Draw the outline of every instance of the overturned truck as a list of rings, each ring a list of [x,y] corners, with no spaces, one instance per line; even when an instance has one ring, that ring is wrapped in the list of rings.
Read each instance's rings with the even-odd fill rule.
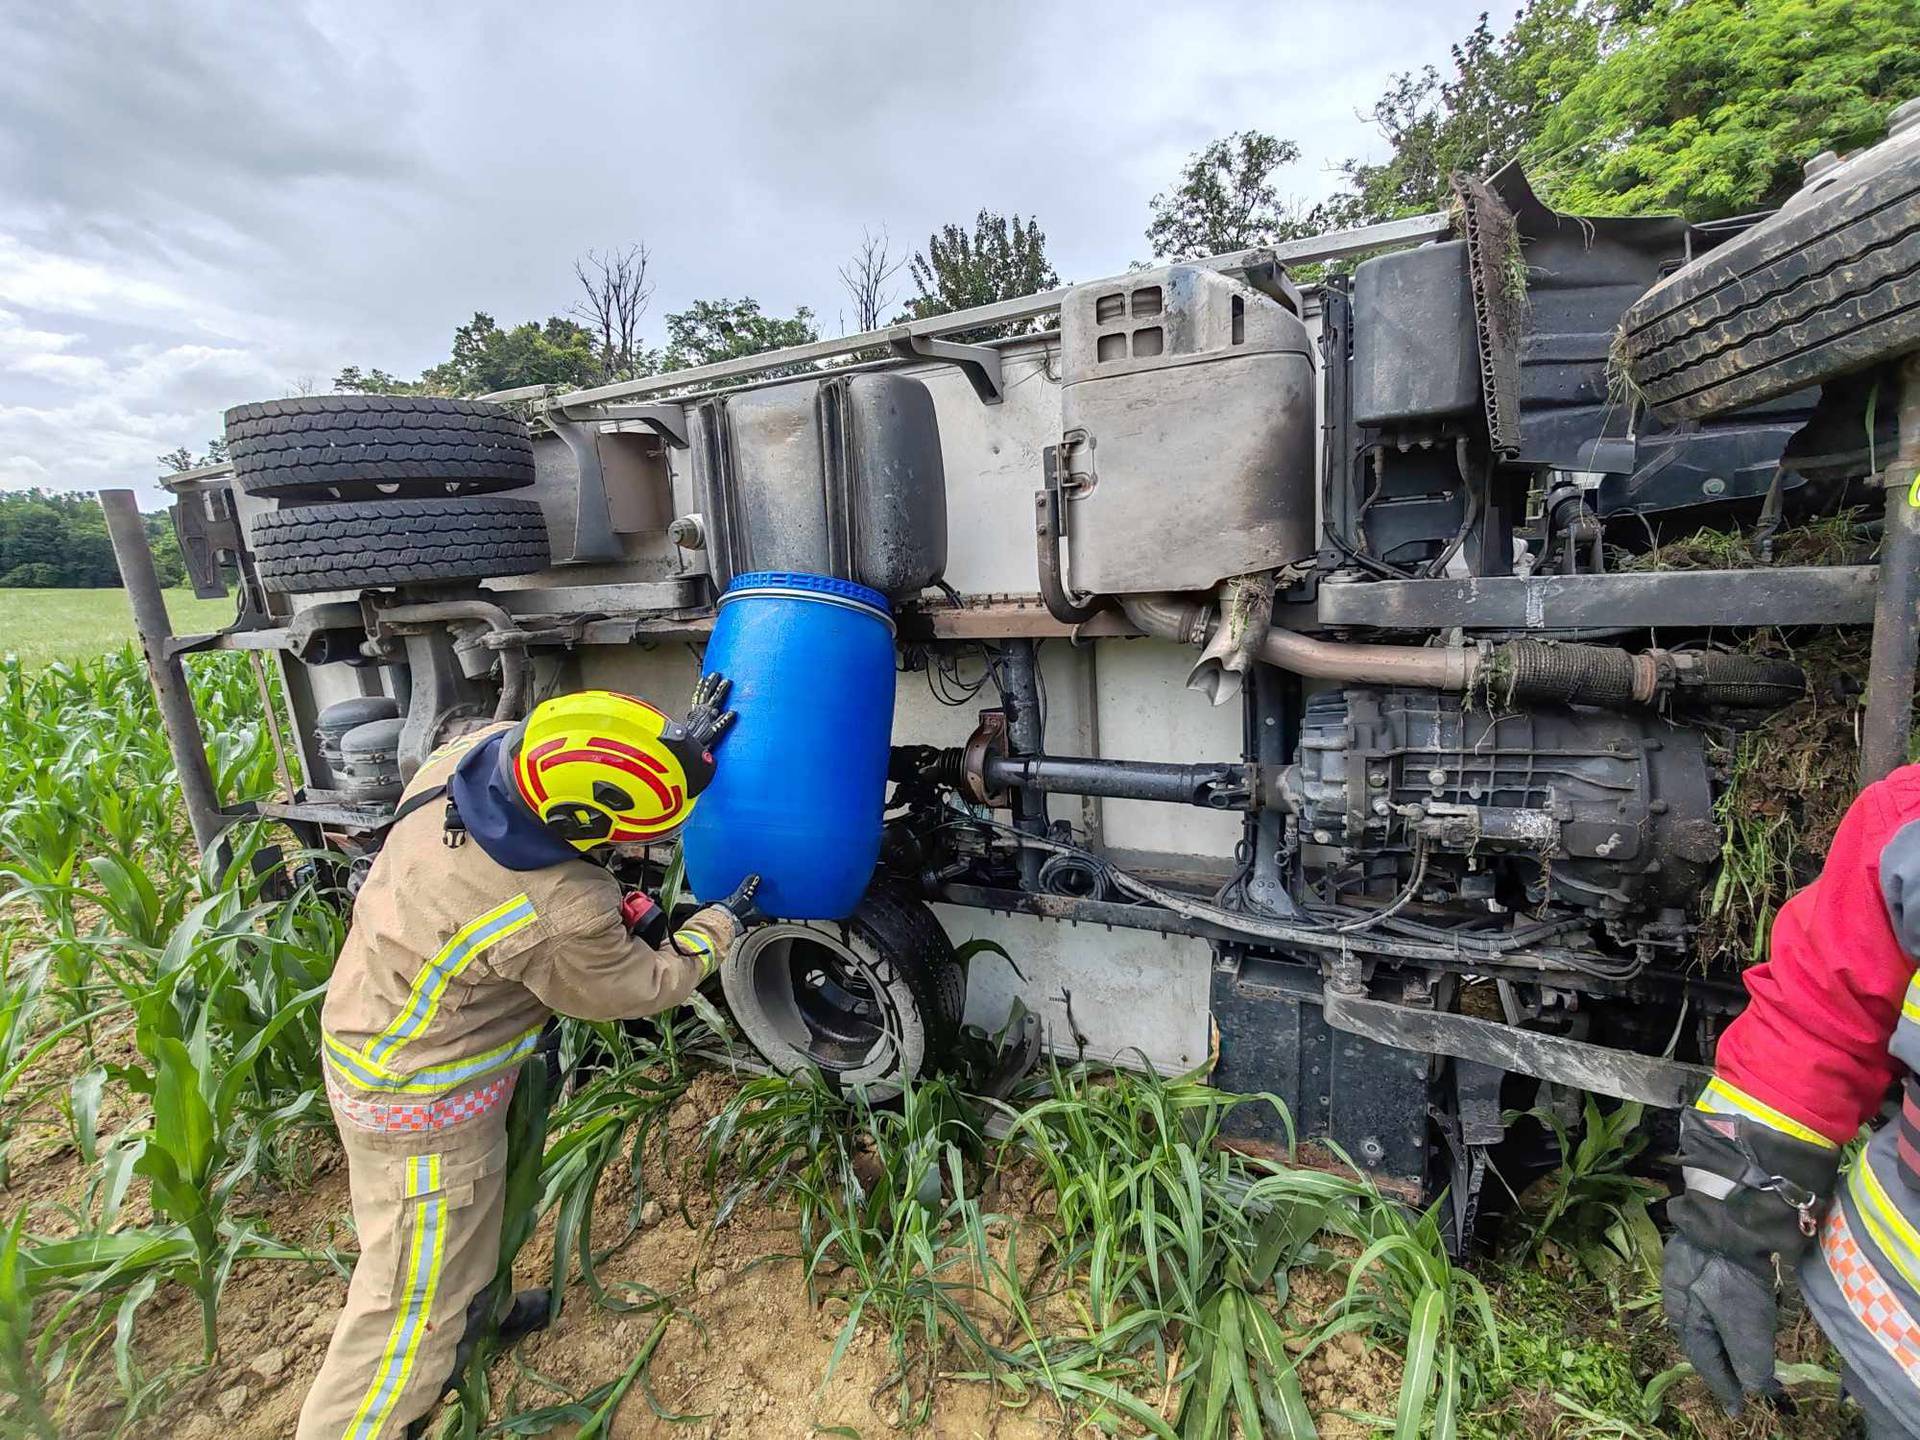
[[[797,570],[859,582],[892,602],[898,671],[884,839],[868,898],[846,923],[776,923],[751,933],[721,967],[725,1000],[765,1062],[883,1091],[946,1060],[964,1032],[1278,1094],[1299,1124],[1408,1197],[1450,1189],[1453,1220],[1468,1227],[1504,1116],[1547,1082],[1665,1106],[1685,1103],[1743,996],[1736,976],[1697,965],[1691,940],[1720,859],[1727,739],[1803,692],[1800,670],[1747,644],[1759,630],[1876,625],[1865,763],[1876,772],[1904,757],[1914,649],[1914,528],[1906,491],[1920,447],[1920,378],[1899,356],[1920,342],[1920,112],[1907,105],[1874,151],[1810,165],[1807,189],[1777,215],[1714,223],[1557,215],[1514,169],[1458,185],[1450,211],[1096,282],[870,333],[574,393],[522,390],[480,400],[328,395],[241,406],[227,417],[232,464],[169,479],[179,536],[201,594],[238,586],[237,619],[219,635],[170,636],[128,494],[105,497],[199,836],[210,844],[221,825],[178,659],[215,648],[259,651],[284,681],[285,791],[257,810],[364,867],[422,758],[466,729],[578,687],[611,686],[676,706],[694,684],[719,595],[739,573]],[[1638,565],[1659,540],[1709,525],[1761,536],[1782,523],[1883,502],[1882,563],[1668,571]]]

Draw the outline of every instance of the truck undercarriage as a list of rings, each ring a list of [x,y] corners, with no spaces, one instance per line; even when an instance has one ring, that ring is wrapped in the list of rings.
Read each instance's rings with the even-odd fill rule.
[[[313,462],[353,451],[313,427],[355,424],[424,448],[434,404],[359,396],[252,406],[234,464],[171,479],[178,531],[200,594],[238,585],[237,621],[217,636],[171,636],[129,493],[103,496],[202,845],[222,828],[179,660],[212,648],[248,650],[277,666],[285,699],[286,792],[257,810],[364,865],[414,767],[461,730],[579,687],[610,686],[675,705],[693,684],[718,595],[735,573],[782,568],[843,576],[887,593],[899,627],[892,784],[875,902],[844,925],[773,925],[725,965],[725,996],[769,1064],[819,1064],[847,1084],[896,1085],[972,1032],[1073,1057],[1209,1072],[1220,1086],[1277,1093],[1296,1121],[1409,1198],[1449,1187],[1458,1233],[1470,1230],[1489,1155],[1540,1081],[1670,1108],[1688,1102],[1743,995],[1734,966],[1703,962],[1695,936],[1722,857],[1728,760],[1739,738],[1806,689],[1793,641],[1833,627],[1873,627],[1872,697],[1863,739],[1868,776],[1904,758],[1913,665],[1913,520],[1897,486],[1872,563],[1652,569],[1661,543],[1703,529],[1739,531],[1756,547],[1806,519],[1882,509],[1882,490],[1920,461],[1920,382],[1896,346],[1732,407],[1653,398],[1620,348],[1642,297],[1760,226],[1557,215],[1512,170],[1459,184],[1452,212],[1146,271],[862,335],[567,395],[535,389],[489,396],[531,424],[526,474],[394,465],[374,477]],[[1912,189],[1912,123],[1886,145]],[[1912,262],[1889,283],[1908,314],[1920,306]],[[1301,287],[1288,271],[1367,259]]]

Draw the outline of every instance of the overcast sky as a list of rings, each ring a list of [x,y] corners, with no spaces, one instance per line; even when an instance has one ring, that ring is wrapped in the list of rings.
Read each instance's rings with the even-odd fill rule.
[[[940,224],[988,208],[1038,216],[1063,279],[1094,279],[1144,257],[1148,202],[1195,148],[1234,129],[1260,128],[1297,140],[1304,154],[1282,184],[1308,201],[1334,188],[1333,164],[1384,147],[1359,116],[1393,71],[1440,62],[1481,7],[1475,0],[1302,0],[1298,3],[891,3],[505,4],[251,4],[0,1],[0,488],[137,486],[156,504],[154,455],[184,443],[200,450],[233,404],[320,387],[345,363],[410,375],[447,356],[452,328],[483,308],[505,324],[565,311],[574,301],[571,260],[584,249],[645,242],[658,286],[645,328],[657,344],[664,314],[694,299],[753,294],[770,312],[810,305],[831,334],[848,308],[834,272],[870,226],[910,251]]]

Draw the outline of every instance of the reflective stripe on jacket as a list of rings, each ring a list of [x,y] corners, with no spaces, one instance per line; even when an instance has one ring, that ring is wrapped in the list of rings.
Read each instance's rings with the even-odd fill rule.
[[[532,871],[509,871],[471,841],[450,848],[444,841],[444,806],[429,803],[394,825],[355,902],[352,924],[328,988],[323,1014],[326,1055],[336,1083],[354,1093],[414,1098],[438,1096],[511,1069],[536,1048],[540,1031],[553,1011],[590,1020],[650,1015],[680,1004],[734,941],[734,924],[728,912],[711,906],[698,911],[660,951],[627,934],[620,910],[621,886],[609,872],[582,859]],[[501,726],[492,726],[441,749],[413,777],[408,794],[442,783],[459,755]]]

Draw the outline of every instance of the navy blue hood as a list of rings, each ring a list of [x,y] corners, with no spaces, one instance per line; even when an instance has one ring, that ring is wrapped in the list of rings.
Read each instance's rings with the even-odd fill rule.
[[[523,803],[509,772],[508,740],[514,732],[505,730],[478,744],[459,761],[449,783],[449,794],[469,835],[495,862],[513,871],[537,870],[584,858],[576,848],[554,835]]]

